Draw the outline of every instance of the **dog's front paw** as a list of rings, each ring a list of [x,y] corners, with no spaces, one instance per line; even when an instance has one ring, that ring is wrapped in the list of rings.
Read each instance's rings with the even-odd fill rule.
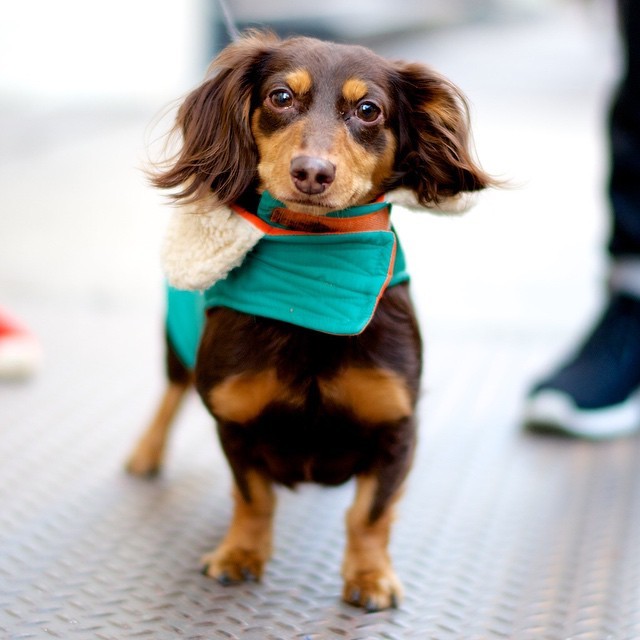
[[[203,568],[202,573],[207,576],[215,579],[220,583],[226,585],[247,581],[259,581],[263,574],[267,558],[254,549],[246,549],[237,547],[221,548],[202,557]]]
[[[398,606],[402,598],[403,592],[402,585],[391,568],[384,570],[379,569],[357,572],[345,579],[343,594],[343,600],[349,604],[362,607],[368,612],[372,612]]]
[[[159,474],[161,467],[161,463],[160,456],[153,451],[143,445],[137,448],[127,461],[125,468],[129,474],[140,477],[154,477]]]

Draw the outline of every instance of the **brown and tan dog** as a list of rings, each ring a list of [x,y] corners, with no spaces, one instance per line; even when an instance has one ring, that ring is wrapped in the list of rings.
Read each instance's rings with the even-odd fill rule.
[[[331,335],[265,317],[245,314],[222,306],[209,309],[194,373],[181,364],[169,341],[168,360],[169,387],[156,417],[130,459],[129,470],[142,475],[158,471],[169,425],[185,392],[193,383],[217,423],[220,440],[234,476],[235,511],[228,533],[218,548],[205,557],[205,573],[224,583],[260,578],[272,551],[272,523],[275,506],[274,483],[290,486],[309,481],[335,486],[355,476],[357,485],[355,500],[347,515],[347,539],[343,565],[344,601],[373,610],[395,606],[403,593],[387,552],[394,507],[410,467],[416,442],[415,410],[421,375],[421,339],[405,282],[385,289],[370,322],[359,335]],[[171,165],[153,178],[157,187],[176,190],[177,202],[205,203],[211,200],[255,212],[258,195],[266,190],[292,210],[315,216],[372,202],[390,191],[405,189],[419,206],[436,207],[467,192],[485,189],[493,182],[474,162],[468,147],[468,114],[463,96],[449,81],[423,65],[390,62],[361,47],[334,44],[306,38],[279,40],[270,34],[250,33],[224,50],[213,62],[207,79],[185,99],[176,118],[183,145]]]

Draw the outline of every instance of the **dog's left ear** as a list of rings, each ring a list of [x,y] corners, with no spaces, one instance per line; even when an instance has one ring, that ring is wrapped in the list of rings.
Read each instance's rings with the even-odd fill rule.
[[[396,155],[395,174],[390,189],[408,190],[413,197],[413,202],[400,202],[445,211],[459,211],[468,208],[469,192],[475,192],[497,184],[495,180],[481,169],[473,156],[470,144],[469,112],[466,99],[459,89],[445,78],[424,65],[397,63],[391,82],[396,89],[397,103],[397,129],[398,143]]]
[[[260,65],[279,43],[275,35],[255,31],[249,33],[223,50],[211,64],[207,79],[186,97],[177,114],[175,129],[181,136],[182,143],[178,153],[152,175],[152,184],[163,189],[180,189],[173,196],[174,201],[182,203],[196,203],[207,200],[212,195],[219,205],[233,203],[257,178],[257,151],[250,128],[250,115],[252,94],[257,83],[255,76]]]

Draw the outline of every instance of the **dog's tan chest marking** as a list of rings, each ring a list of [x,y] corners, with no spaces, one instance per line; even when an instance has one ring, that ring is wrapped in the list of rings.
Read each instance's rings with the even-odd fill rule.
[[[214,414],[221,419],[232,422],[245,423],[257,418],[268,405],[274,402],[281,402],[295,407],[300,405],[303,401],[286,384],[279,379],[274,368],[258,372],[238,374],[231,376],[215,387],[209,393],[210,405]]]
[[[285,77],[285,80],[289,86],[297,96],[302,96],[309,93],[313,85],[313,81],[311,75],[308,70],[302,68],[291,72]]]
[[[377,424],[387,422],[392,422],[409,417],[412,413],[412,400],[410,392],[404,380],[392,371],[380,369],[348,367],[332,378],[319,381],[319,385],[323,398],[330,403],[347,410],[361,420],[367,423]]]
[[[319,378],[318,385],[323,401],[328,404],[347,411],[358,419],[370,425],[396,421],[409,417],[413,410],[413,402],[408,386],[402,377],[388,369],[347,367],[331,378]],[[271,403],[282,403],[294,409],[304,407],[307,398],[278,378],[274,368],[258,372],[232,375],[209,391],[210,405],[214,414],[222,420],[240,423],[246,423],[257,418]]]

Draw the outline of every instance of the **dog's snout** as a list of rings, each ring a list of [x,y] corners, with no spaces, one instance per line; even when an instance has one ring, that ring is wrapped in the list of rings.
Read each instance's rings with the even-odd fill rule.
[[[335,180],[335,165],[326,159],[310,156],[297,156],[292,159],[290,166],[290,174],[296,188],[300,191],[308,195],[313,195],[321,193]]]

